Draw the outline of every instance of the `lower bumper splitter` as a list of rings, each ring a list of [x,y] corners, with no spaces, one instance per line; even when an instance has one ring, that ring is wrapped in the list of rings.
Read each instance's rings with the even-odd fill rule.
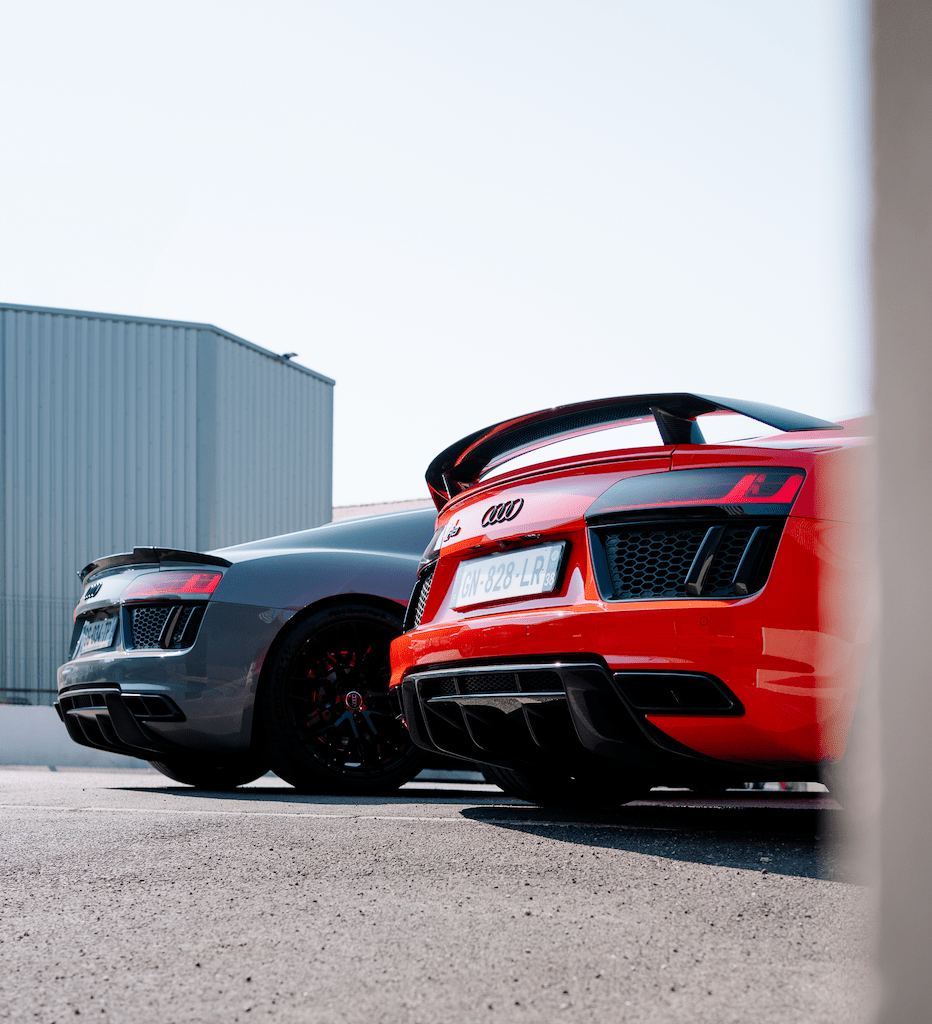
[[[460,758],[525,771],[532,768],[561,769],[573,774],[622,763],[670,780],[735,771],[735,767],[710,759],[679,745],[648,721],[646,715],[673,714],[732,716],[744,714],[740,702],[721,681],[705,674],[668,672],[611,673],[601,661],[558,661],[546,663],[515,663],[434,667],[409,673],[399,687],[401,708],[414,740],[425,748]],[[743,767],[742,777],[754,774]]]
[[[70,691],[61,695],[55,708],[65,725],[71,738],[77,743],[106,751],[147,759],[156,755],[170,753],[177,748],[146,727],[146,721],[184,721],[184,715],[170,699],[160,695],[122,693],[118,688],[99,687],[92,689]]]

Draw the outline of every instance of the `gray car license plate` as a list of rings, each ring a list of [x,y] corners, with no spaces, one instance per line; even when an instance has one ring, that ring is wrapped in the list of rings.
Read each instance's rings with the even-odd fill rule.
[[[94,621],[85,621],[83,628],[80,649],[81,654],[111,646],[114,640],[118,620],[116,616]]]

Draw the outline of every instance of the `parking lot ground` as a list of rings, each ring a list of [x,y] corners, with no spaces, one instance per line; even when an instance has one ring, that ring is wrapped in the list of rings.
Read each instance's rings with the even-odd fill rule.
[[[225,795],[192,790],[145,770],[61,770],[0,768],[0,1020],[27,1021],[196,1022],[256,1021],[387,1024],[514,1021],[669,1022],[748,1024],[867,1021],[872,1008],[868,894],[829,838],[844,812],[824,793],[736,791],[709,796],[667,790],[608,813],[535,808],[472,782],[420,782],[388,798],[304,797],[270,777]]]

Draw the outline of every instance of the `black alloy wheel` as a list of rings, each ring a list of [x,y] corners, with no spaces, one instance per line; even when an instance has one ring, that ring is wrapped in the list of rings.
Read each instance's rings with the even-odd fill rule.
[[[356,794],[392,792],[422,769],[426,755],[413,744],[402,721],[393,714],[387,694],[390,677],[389,645],[402,632],[401,620],[384,611],[356,603],[326,610],[301,621],[290,630],[264,671],[257,702],[258,750],[279,777],[303,792]]]
[[[217,791],[230,790],[259,778],[269,770],[268,764],[248,753],[231,761],[219,763],[194,759],[174,758],[167,761],[152,761],[148,763],[162,774],[175,781],[201,789]]]

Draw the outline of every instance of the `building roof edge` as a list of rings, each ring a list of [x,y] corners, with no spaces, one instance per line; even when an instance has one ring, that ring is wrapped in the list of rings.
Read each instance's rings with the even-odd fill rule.
[[[201,330],[208,330],[237,343],[313,377],[334,387],[335,381],[327,376],[284,358],[280,355],[225,330],[208,323],[171,320],[123,314],[117,314],[53,307],[49,307],[0,302],[0,310],[55,314],[93,319],[151,324],[159,326],[178,327]]]

